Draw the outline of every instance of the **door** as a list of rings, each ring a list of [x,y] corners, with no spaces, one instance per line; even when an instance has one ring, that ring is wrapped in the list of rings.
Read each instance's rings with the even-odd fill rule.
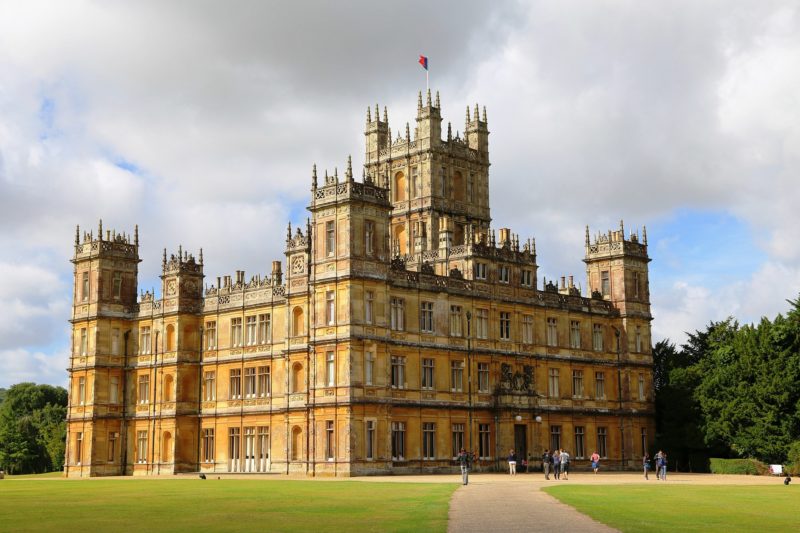
[[[523,460],[527,460],[527,427],[523,424],[516,424],[514,434],[515,436],[514,449],[517,455],[518,464],[517,468],[519,471]]]

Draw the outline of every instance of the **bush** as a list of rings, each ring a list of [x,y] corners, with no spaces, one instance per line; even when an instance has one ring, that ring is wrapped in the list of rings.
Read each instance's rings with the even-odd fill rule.
[[[765,475],[769,473],[769,469],[767,465],[755,459],[732,459],[710,458],[710,469],[713,474],[748,475]]]

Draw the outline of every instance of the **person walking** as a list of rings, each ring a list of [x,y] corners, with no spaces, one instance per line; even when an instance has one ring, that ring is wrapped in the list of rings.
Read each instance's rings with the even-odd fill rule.
[[[648,473],[650,466],[650,459],[649,455],[646,451],[645,453],[642,460],[644,474],[645,480],[649,480]]]
[[[662,460],[663,452],[660,450],[656,453],[655,458],[655,468],[656,472],[657,480],[661,480],[661,472]]]
[[[594,475],[598,473],[600,457],[596,450],[591,456],[590,458],[591,462],[591,466],[594,472]]]
[[[666,452],[662,452],[662,457],[661,476],[661,480],[666,481],[667,471],[667,454]]]
[[[569,467],[570,461],[570,456],[566,450],[562,449],[560,456],[561,462],[561,472],[563,475],[563,479],[568,480]]]
[[[552,458],[550,454],[548,449],[545,450],[542,456],[542,463],[544,475],[546,480],[549,480],[550,469]]]
[[[513,449],[511,449],[508,458],[509,472],[512,476],[516,475],[516,469],[517,457]]]
[[[468,485],[468,477],[471,464],[471,455],[466,452],[462,447],[457,458],[460,467],[462,476],[462,485]]]
[[[560,479],[560,450],[554,450],[552,455],[553,467],[553,471],[555,479],[558,480]]]

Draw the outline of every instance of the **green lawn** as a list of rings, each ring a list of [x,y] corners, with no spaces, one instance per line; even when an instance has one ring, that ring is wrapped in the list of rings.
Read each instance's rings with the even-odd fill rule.
[[[157,480],[16,480],[8,479],[0,481],[0,530],[8,531],[212,531],[264,530],[277,532],[292,531],[424,531],[428,533],[446,531],[449,499],[458,484],[425,484],[334,481],[161,479]]]
[[[704,532],[765,531],[797,531],[800,527],[797,510],[800,505],[800,487],[794,484],[786,487],[778,479],[775,486],[695,486],[653,482],[647,486],[631,485],[606,486],[598,485],[561,485],[544,489],[547,493],[599,521],[625,532],[700,531]]]
[[[58,471],[56,472],[51,472],[39,474],[10,475],[6,474],[6,478],[13,479],[35,479],[58,478],[63,478],[63,472]]]

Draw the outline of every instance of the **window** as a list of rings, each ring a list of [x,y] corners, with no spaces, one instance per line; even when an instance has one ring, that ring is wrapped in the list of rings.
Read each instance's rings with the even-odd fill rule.
[[[420,330],[423,332],[433,332],[433,302],[421,302],[420,307]]]
[[[575,440],[574,457],[577,459],[585,457],[585,435],[583,426],[575,426]]]
[[[326,354],[326,386],[331,387],[335,386],[335,356],[333,351],[328,351]]]
[[[83,301],[87,301],[89,297],[89,272],[83,272],[82,277],[82,288],[81,293]]]
[[[476,262],[474,265],[474,279],[479,280],[486,280],[486,275],[487,265],[484,263]]]
[[[479,339],[486,339],[488,336],[488,321],[489,313],[487,309],[476,309],[476,337]]]
[[[374,221],[367,220],[365,223],[365,253],[368,255],[372,255],[374,252]]]
[[[121,297],[122,280],[121,273],[115,272],[112,279],[112,295],[114,299],[119,300]]]
[[[469,173],[468,176],[466,184],[466,198],[467,202],[473,202],[473,177],[472,173]]]
[[[556,450],[561,449],[561,426],[557,425],[550,426],[550,450]]]
[[[525,344],[533,344],[533,335],[534,331],[533,322],[533,315],[524,315],[522,318],[522,342]]]
[[[258,369],[258,386],[257,391],[258,397],[263,398],[271,396],[271,385],[270,366],[259,366]]]
[[[111,355],[120,355],[120,349],[119,345],[120,337],[120,332],[119,328],[113,328],[111,331]]]
[[[231,347],[240,347],[242,344],[242,317],[231,318]]]
[[[212,350],[216,349],[217,343],[217,338],[216,321],[210,321],[205,323],[206,343],[206,347],[208,350]]]
[[[390,327],[392,330],[399,331],[404,331],[404,300],[400,298],[391,298],[391,304]]]
[[[208,371],[204,373],[204,401],[214,401],[216,398],[215,375],[215,371]]]
[[[533,287],[533,272],[530,270],[522,270],[521,275],[521,280],[520,285],[527,287]]]
[[[82,356],[86,356],[88,352],[88,333],[86,328],[80,328],[80,336],[78,348],[78,354]]]
[[[138,385],[138,404],[145,404],[149,403],[149,383],[150,379],[149,374],[144,374],[139,376]]]
[[[460,361],[451,361],[451,390],[454,392],[463,392],[464,361],[458,360]]]
[[[256,394],[256,369],[253,367],[249,367],[244,369],[245,398],[255,398]]]
[[[421,189],[419,181],[419,173],[417,167],[411,167],[411,192],[412,198],[418,198],[421,194]]]
[[[644,401],[646,399],[645,388],[645,377],[644,373],[639,373],[638,378],[638,397],[640,401]]]
[[[114,432],[109,432],[108,435],[107,457],[107,461],[111,463],[115,462],[116,454],[116,445],[118,433]]]
[[[642,352],[642,341],[641,330],[639,326],[635,326],[635,351],[638,352]]]
[[[109,404],[119,404],[119,383],[120,379],[119,376],[111,376],[109,379]]]
[[[391,448],[392,460],[397,461],[401,461],[405,460],[405,422],[392,422],[391,429],[392,427],[392,435]]]
[[[325,454],[327,461],[333,461],[334,457],[334,423],[331,419],[326,422],[326,440]]]
[[[552,317],[547,319],[547,342],[548,346],[553,346],[553,347],[558,345],[558,336],[557,319]]]
[[[491,457],[490,438],[490,424],[479,424],[479,459],[488,459]]]
[[[336,316],[335,297],[335,291],[326,291],[326,321],[327,325],[334,325]]]
[[[459,455],[461,449],[464,448],[464,433],[465,425],[462,423],[456,423],[452,425],[452,457],[455,458]]]
[[[501,340],[510,340],[511,336],[511,314],[508,312],[499,312],[500,319],[499,320],[500,332],[499,330]]]
[[[374,381],[374,354],[371,352],[367,352],[365,355],[365,381],[366,385],[373,385]]]
[[[229,399],[241,399],[241,369],[231,369],[229,376]]]
[[[548,387],[550,397],[557,398],[559,397],[559,369],[555,368],[550,368],[548,371],[548,375],[549,381],[548,380],[549,389]]]
[[[597,444],[598,454],[603,458],[607,458],[607,428],[603,427],[598,427],[597,432]]]
[[[434,388],[434,359],[430,358],[424,358],[422,361],[422,373],[421,388],[424,389],[429,389],[429,390]]]
[[[462,307],[457,305],[451,305],[450,310],[450,335],[456,337],[462,337]]]
[[[245,321],[246,327],[246,339],[245,341],[247,346],[252,346],[256,345],[258,340],[257,335],[257,317],[254,315],[246,317]]]
[[[203,462],[209,463],[214,461],[214,428],[205,428],[203,431]]]
[[[137,431],[137,444],[136,463],[147,463],[147,448],[148,432],[145,430]]]
[[[374,300],[374,292],[370,290],[365,292],[365,322],[368,324],[372,324],[374,319],[373,318],[374,314],[373,310]]]
[[[423,460],[431,460],[435,459],[435,423],[429,422],[423,422],[422,427],[423,425]]]
[[[638,299],[641,293],[640,288],[640,272],[633,272],[632,275],[633,280],[632,297]]]
[[[78,399],[79,405],[84,405],[86,402],[86,377],[82,376],[78,378]]]
[[[648,452],[647,451],[648,446],[647,435],[647,430],[644,426],[641,429],[641,454],[643,455]]]
[[[376,424],[375,420],[367,420],[365,423],[366,427],[365,438],[365,455],[368,460],[374,459],[375,442]]]
[[[440,180],[440,196],[444,198],[448,197],[447,196],[446,183],[446,167],[441,167],[439,172]]]
[[[595,395],[597,399],[605,399],[605,379],[604,372],[595,372]]]
[[[510,268],[505,265],[500,265],[498,272],[498,281],[501,283],[508,284],[510,279]]]
[[[592,338],[593,340],[593,349],[596,351],[603,351],[603,329],[602,325],[598,324],[593,324]]]
[[[391,370],[391,387],[400,389],[405,388],[405,371],[406,357],[402,356],[392,356],[391,361],[392,365]]]
[[[609,271],[601,271],[601,294],[604,296],[608,296],[610,293],[610,282]]]
[[[140,354],[151,354],[151,328],[148,326],[143,326],[141,330],[140,339]]]
[[[326,224],[326,232],[325,249],[327,257],[333,257],[335,254],[335,225],[334,221],[327,221]]]
[[[258,461],[256,471],[265,472],[268,470],[269,454],[269,426],[260,426],[257,428],[258,434],[258,439],[257,444],[258,448],[257,455]]]
[[[240,428],[229,428],[229,447],[228,456],[229,460],[228,469],[229,472],[237,472],[241,471],[241,466],[240,462],[241,458],[241,439]]]
[[[581,341],[580,322],[574,320],[570,322],[570,348],[575,349],[581,349]]]
[[[583,397],[584,393],[583,378],[583,370],[573,370],[572,375],[573,385],[573,389],[572,393],[573,397],[579,398]]]
[[[271,342],[271,338],[272,334],[271,329],[271,314],[267,313],[268,314],[260,314],[258,317],[258,342],[261,344],[267,344]]]
[[[489,393],[489,363],[478,363],[478,391],[481,393]]]

